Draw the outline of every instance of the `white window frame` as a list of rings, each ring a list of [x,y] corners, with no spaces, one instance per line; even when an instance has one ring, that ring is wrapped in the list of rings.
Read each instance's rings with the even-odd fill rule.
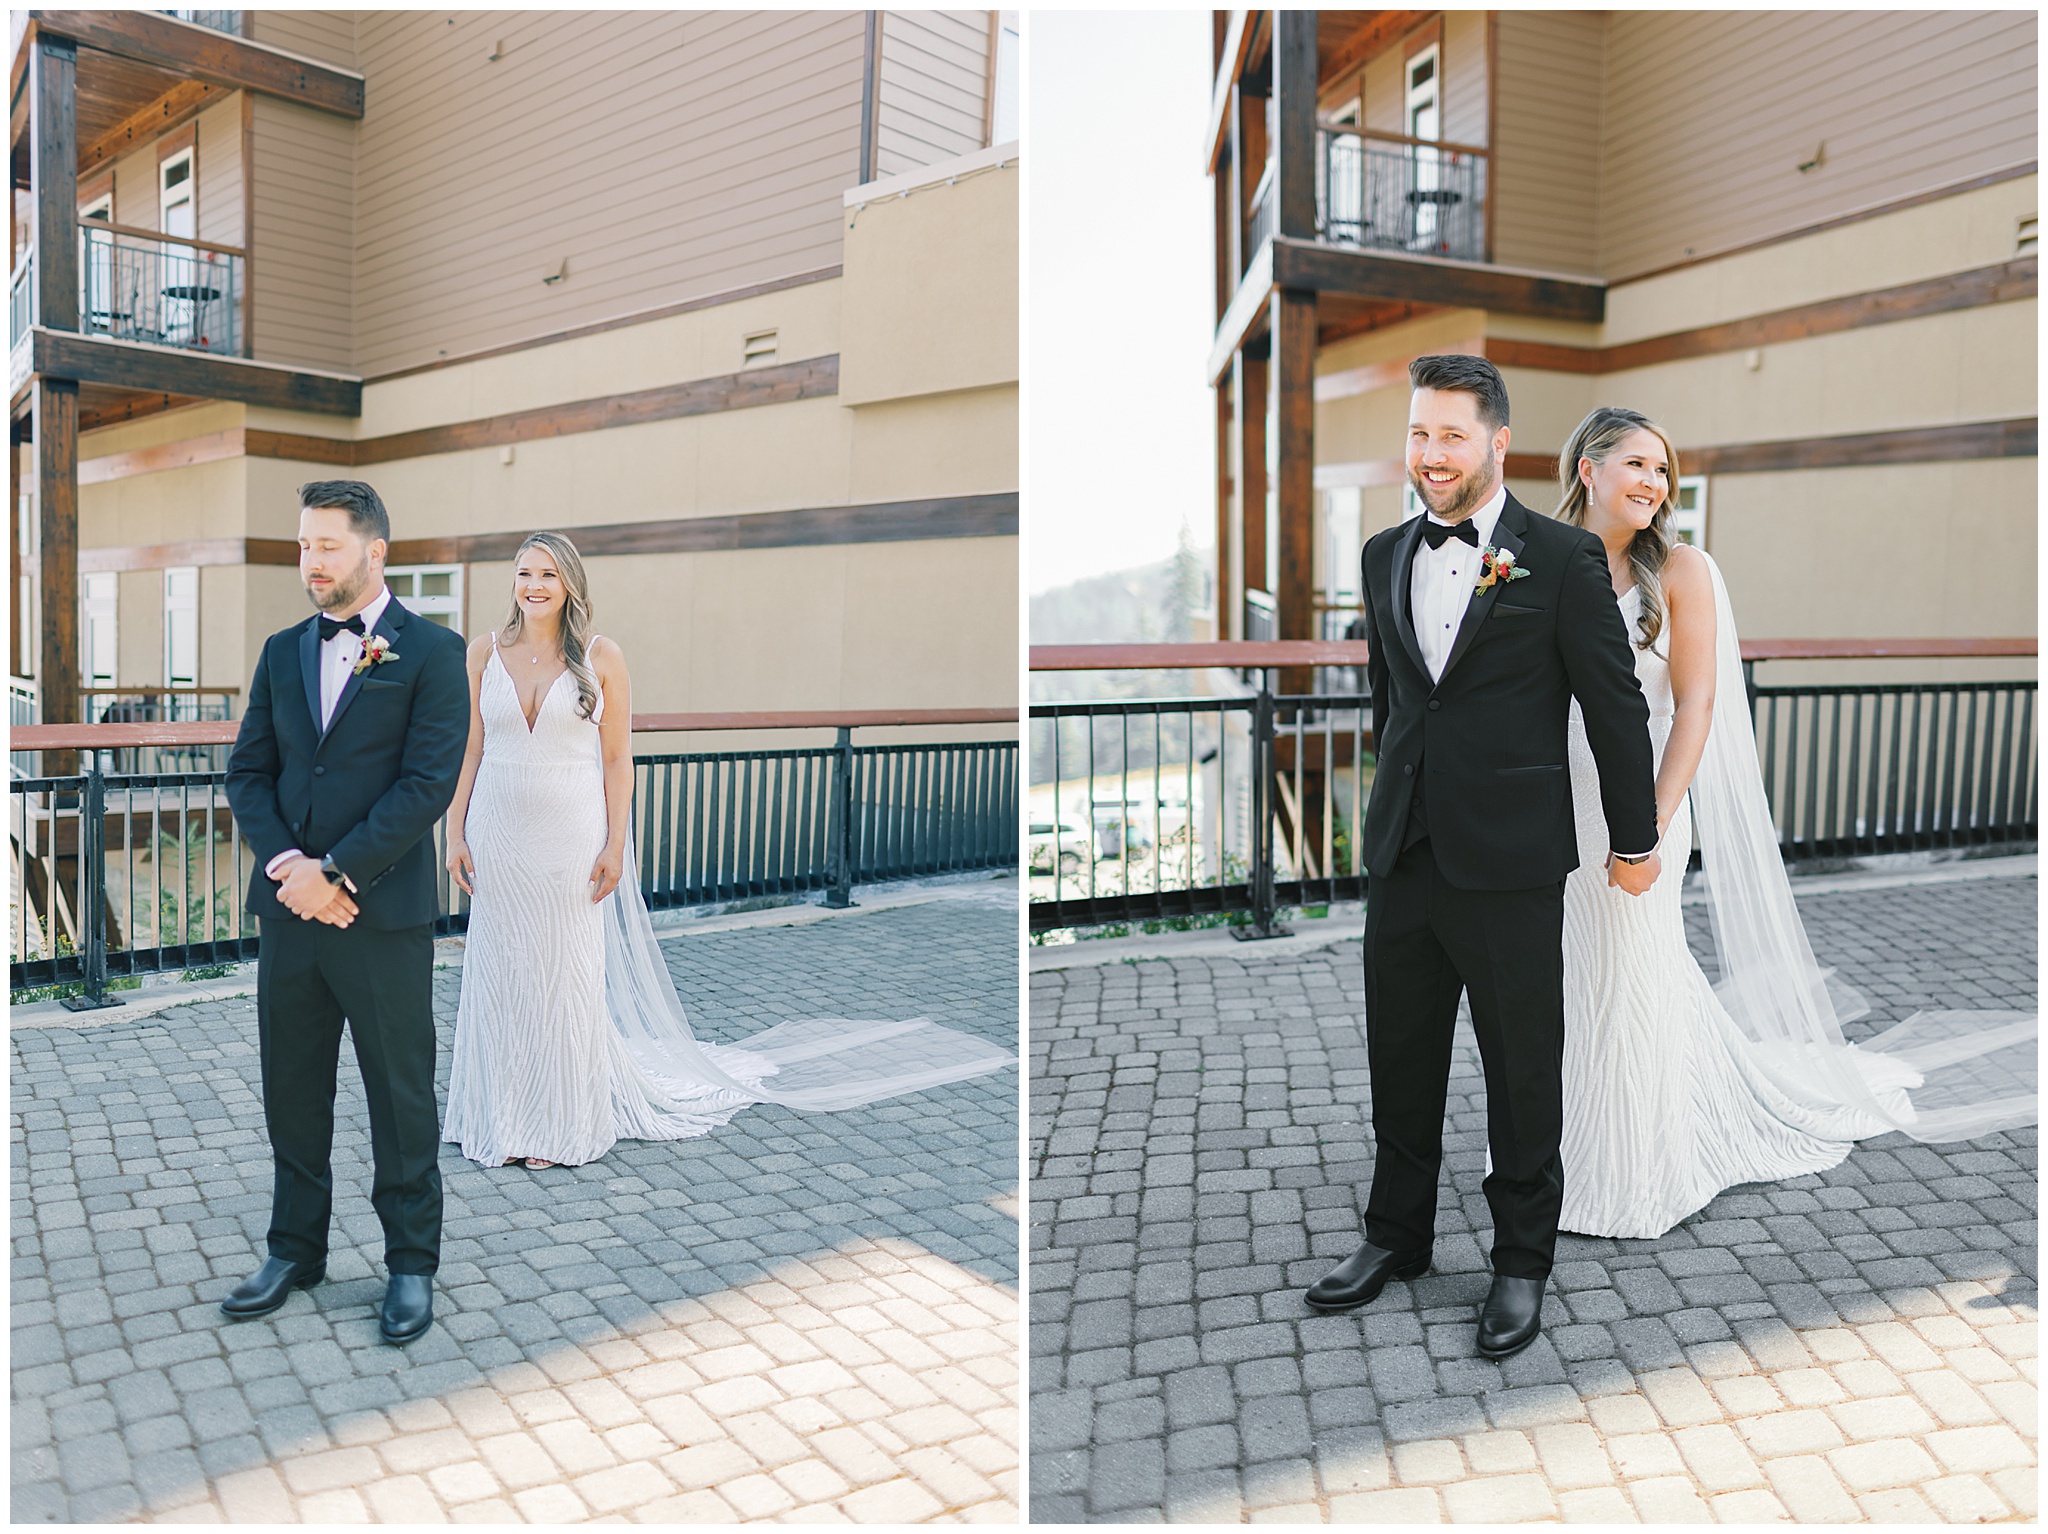
[[[200,578],[198,567],[173,567],[164,569],[164,627],[163,674],[165,687],[197,687],[199,682],[200,646],[199,612]],[[181,666],[181,659],[188,659],[190,664]]]
[[[190,239],[197,238],[196,217],[196,145],[191,145],[163,158],[158,164],[158,228],[161,233],[177,235]],[[189,209],[192,228],[186,232],[170,228],[170,213],[181,204]],[[181,163],[186,166],[186,176],[176,187],[177,196],[173,197],[173,188],[167,183],[170,170]]]
[[[1674,541],[1690,543],[1705,552],[1707,548],[1707,509],[1708,487],[1707,477],[1702,475],[1682,476],[1678,480],[1673,498],[1670,531]],[[1692,492],[1692,505],[1686,508],[1680,504],[1688,491]]]
[[[1409,137],[1439,141],[1443,138],[1442,52],[1440,43],[1431,43],[1407,59],[1404,65],[1404,103],[1403,132]],[[1431,192],[1440,186],[1440,150],[1410,145],[1414,168],[1414,190]],[[1414,208],[1413,238],[1416,248],[1425,249],[1435,243],[1441,210],[1434,202],[1423,202]],[[1434,115],[1430,133],[1417,132],[1417,112],[1426,109]],[[1419,86],[1413,83],[1416,70],[1426,60],[1432,65],[1429,81]]]
[[[996,11],[991,66],[990,97],[987,147],[1008,143],[1019,138],[1020,62],[1020,14],[1017,10]]]
[[[87,687],[112,687],[118,685],[118,575],[114,572],[88,572],[81,577],[80,669],[82,684]]]
[[[446,616],[446,626],[458,634],[463,634],[464,567],[458,563],[386,567],[385,582],[391,588],[393,597],[410,611],[430,619]],[[425,576],[450,576],[450,589],[448,594],[427,596],[418,592]]]

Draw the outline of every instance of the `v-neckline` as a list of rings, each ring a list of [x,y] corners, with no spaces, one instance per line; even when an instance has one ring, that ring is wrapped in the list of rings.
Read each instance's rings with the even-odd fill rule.
[[[530,739],[537,727],[538,718],[562,677],[569,674],[566,666],[550,683],[549,687],[540,694],[531,720],[526,718],[524,707],[520,700],[516,680],[504,661],[499,646],[493,644],[493,655],[508,683],[514,690],[515,703],[522,715]]]

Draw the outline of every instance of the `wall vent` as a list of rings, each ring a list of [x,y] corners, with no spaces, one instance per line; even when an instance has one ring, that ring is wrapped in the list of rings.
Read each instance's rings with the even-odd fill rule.
[[[743,365],[751,367],[776,362],[778,350],[778,332],[772,329],[747,334],[744,339],[743,354]]]
[[[2016,255],[2023,256],[2038,254],[2038,215],[2021,215],[2017,220]]]

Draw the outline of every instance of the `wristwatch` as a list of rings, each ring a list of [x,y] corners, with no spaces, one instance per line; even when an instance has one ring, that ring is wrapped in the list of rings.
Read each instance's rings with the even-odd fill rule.
[[[319,865],[320,871],[330,884],[344,886],[352,892],[355,888],[352,882],[329,854],[322,857]]]

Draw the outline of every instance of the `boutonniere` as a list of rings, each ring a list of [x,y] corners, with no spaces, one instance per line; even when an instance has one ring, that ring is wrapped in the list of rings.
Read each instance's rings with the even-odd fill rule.
[[[391,647],[390,641],[382,635],[372,634],[365,639],[361,654],[353,667],[353,674],[361,675],[374,666],[401,658]]]
[[[1482,574],[1474,589],[1476,594],[1483,593],[1498,581],[1507,583],[1527,576],[1530,572],[1517,564],[1513,553],[1487,544],[1480,552]]]

